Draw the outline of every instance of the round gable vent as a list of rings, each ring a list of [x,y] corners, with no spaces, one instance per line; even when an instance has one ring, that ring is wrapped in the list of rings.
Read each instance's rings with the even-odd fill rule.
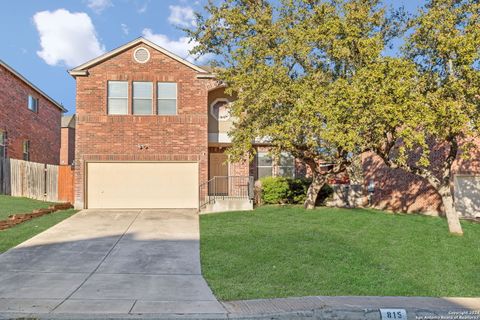
[[[146,48],[140,47],[135,50],[133,55],[136,62],[141,63],[146,63],[150,58],[150,54],[148,50]]]

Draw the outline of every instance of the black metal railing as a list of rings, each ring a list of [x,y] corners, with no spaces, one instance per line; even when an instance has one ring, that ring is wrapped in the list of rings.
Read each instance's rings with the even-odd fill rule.
[[[218,199],[253,199],[254,195],[254,181],[253,176],[216,176],[211,179],[201,184],[199,192],[200,198],[199,208],[201,209],[207,205],[214,202]]]

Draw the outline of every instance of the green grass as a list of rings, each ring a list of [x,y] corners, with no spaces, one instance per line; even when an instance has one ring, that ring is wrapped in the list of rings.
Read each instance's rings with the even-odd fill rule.
[[[77,211],[73,209],[68,209],[70,210],[59,211],[36,218],[20,224],[8,229],[0,231],[0,253],[5,251],[44,231],[49,228],[76,213]]]
[[[269,207],[260,207],[252,212],[234,212],[214,214],[201,216],[201,256],[203,273],[217,297],[224,300],[320,295],[455,296],[480,296],[480,225],[467,222],[462,223],[465,235],[461,237],[449,235],[445,219],[415,215],[395,215],[373,210],[322,208],[310,211],[297,207]]]
[[[29,213],[36,209],[46,208],[54,203],[35,200],[31,199],[22,197],[15,197],[3,195],[0,195],[0,220],[4,220],[8,218],[8,216],[13,214],[20,213]]]

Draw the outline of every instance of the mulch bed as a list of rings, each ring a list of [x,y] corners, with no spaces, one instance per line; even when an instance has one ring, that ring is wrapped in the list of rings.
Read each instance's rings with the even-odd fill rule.
[[[30,213],[26,213],[16,214],[11,215],[5,220],[0,220],[0,230],[3,230],[32,219],[61,210],[65,210],[68,209],[73,208],[72,204],[68,203],[62,203],[60,204],[56,204],[47,208],[34,210]]]

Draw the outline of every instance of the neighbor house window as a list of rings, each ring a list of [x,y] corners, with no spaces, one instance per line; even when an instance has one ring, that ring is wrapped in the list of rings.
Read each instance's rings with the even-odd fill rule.
[[[177,115],[177,83],[159,82],[157,85],[157,95],[158,115]]]
[[[0,158],[6,158],[6,131],[1,131],[0,129]]]
[[[115,115],[124,115],[128,114],[128,81],[108,81],[108,114]]]
[[[30,160],[30,142],[29,140],[25,140],[24,142],[23,140],[23,160],[28,161]]]
[[[264,152],[258,152],[257,155],[257,161],[258,179],[260,179],[267,176],[272,176],[273,171],[272,170],[272,165],[273,163],[272,158],[268,153]]]
[[[38,99],[30,95],[28,97],[28,109],[34,112],[38,112]]]
[[[152,110],[153,110],[152,106],[153,82],[133,82],[133,114],[138,115],[148,115],[152,114]]]
[[[295,159],[291,154],[287,153],[281,153],[279,158],[278,169],[279,169],[278,174],[279,176],[288,177],[294,177],[295,175]]]

